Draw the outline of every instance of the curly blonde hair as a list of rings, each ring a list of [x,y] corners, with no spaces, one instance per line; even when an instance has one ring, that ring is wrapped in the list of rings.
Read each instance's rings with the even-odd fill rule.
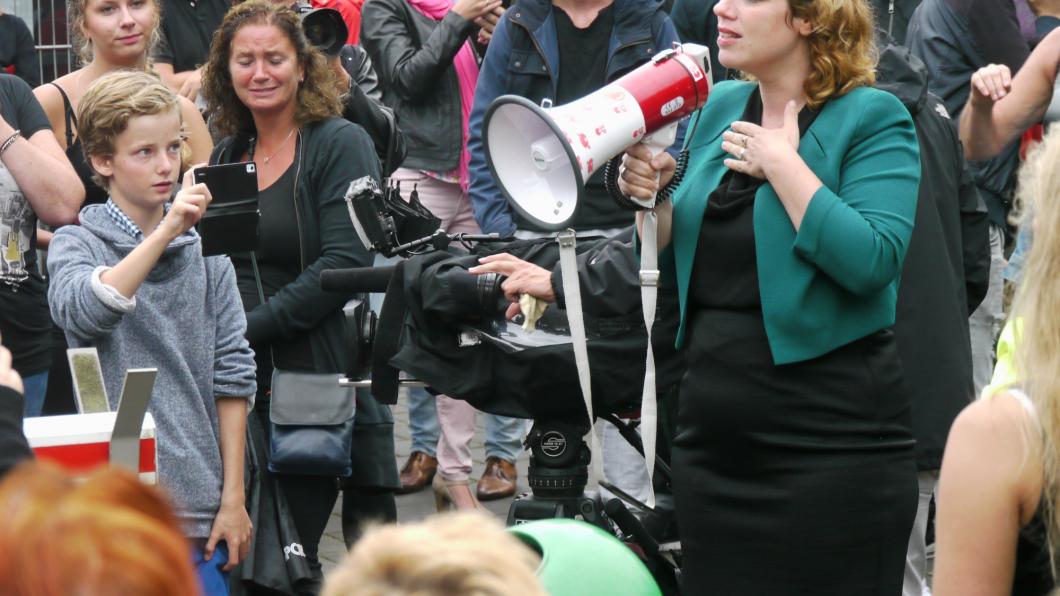
[[[93,60],[93,51],[90,39],[86,38],[83,31],[85,23],[87,6],[90,0],[68,0],[67,9],[71,44],[82,65],[86,65]],[[146,49],[145,68],[149,68],[150,58],[161,37],[160,28],[162,9],[159,0],[146,0],[154,9],[155,17],[151,30],[148,35],[148,45]]]
[[[787,0],[792,17],[804,19],[813,25],[813,30],[808,38],[811,64],[811,72],[804,83],[804,90],[811,108],[816,109],[828,99],[841,96],[858,87],[874,85],[878,53],[875,41],[873,13],[871,8],[866,0]]]
[[[222,134],[229,135],[252,132],[254,128],[251,112],[236,95],[229,67],[232,40],[237,32],[246,25],[273,25],[283,33],[295,48],[297,61],[304,71],[304,81],[299,85],[295,101],[295,123],[299,126],[340,115],[342,110],[335,75],[327,64],[323,54],[305,38],[299,17],[287,6],[273,4],[267,0],[250,0],[231,8],[214,34],[202,79],[202,92],[209,106],[208,117]]]

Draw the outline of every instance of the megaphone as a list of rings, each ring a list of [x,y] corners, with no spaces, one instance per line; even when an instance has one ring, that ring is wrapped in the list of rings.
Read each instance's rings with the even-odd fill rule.
[[[695,44],[677,44],[672,48],[659,53],[642,66],[591,94],[563,106],[553,107],[548,99],[539,106],[520,96],[506,95],[496,98],[487,109],[484,120],[484,142],[487,159],[493,177],[516,211],[543,229],[558,230],[568,226],[575,217],[585,183],[596,170],[637,142],[645,141],[656,154],[674,143],[678,121],[704,105],[711,87],[708,48]],[[647,202],[636,201],[641,208],[651,208],[655,199]]]

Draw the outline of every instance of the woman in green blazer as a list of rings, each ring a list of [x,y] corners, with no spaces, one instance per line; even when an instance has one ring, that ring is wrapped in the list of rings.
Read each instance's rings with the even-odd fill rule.
[[[900,594],[907,541],[916,507],[916,484],[907,390],[892,335],[898,279],[913,223],[920,171],[917,139],[909,114],[895,97],[871,88],[875,58],[871,14],[864,0],[721,0],[714,9],[719,23],[719,59],[726,67],[744,72],[754,81],[720,83],[690,128],[688,172],[670,203],[658,207],[661,260],[676,277],[680,295],[681,341],[688,344],[689,371],[684,379],[672,462],[679,528],[685,556],[684,589],[687,594]],[[653,157],[640,145],[627,152],[620,188],[629,195],[646,198],[673,176],[674,160],[664,153]]]

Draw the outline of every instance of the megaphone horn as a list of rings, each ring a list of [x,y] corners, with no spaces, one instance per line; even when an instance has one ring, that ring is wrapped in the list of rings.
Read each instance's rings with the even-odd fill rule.
[[[518,213],[544,229],[557,230],[566,227],[574,220],[585,183],[594,172],[630,146],[669,126],[675,131],[678,121],[704,105],[710,89],[708,48],[694,44],[675,44],[674,48],[659,53],[642,66],[591,94],[563,106],[553,107],[548,99],[539,106],[520,96],[506,95],[496,98],[487,109],[484,120],[484,142],[487,159],[494,179]],[[660,151],[674,142],[672,133],[664,143],[656,143]]]

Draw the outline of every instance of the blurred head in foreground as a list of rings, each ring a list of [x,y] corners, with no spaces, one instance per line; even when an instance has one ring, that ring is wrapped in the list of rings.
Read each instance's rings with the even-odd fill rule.
[[[493,517],[477,512],[458,512],[432,517],[420,523],[379,526],[371,529],[357,543],[343,563],[328,576],[322,596],[547,596],[534,572],[540,563],[539,555],[508,533]]]
[[[99,470],[82,482],[52,464],[29,462],[11,472],[0,485],[0,585],[0,593],[9,596],[100,596],[104,595],[185,596],[198,594],[199,587],[191,562],[191,551],[168,504],[158,491],[141,483],[134,473],[116,469]]]

